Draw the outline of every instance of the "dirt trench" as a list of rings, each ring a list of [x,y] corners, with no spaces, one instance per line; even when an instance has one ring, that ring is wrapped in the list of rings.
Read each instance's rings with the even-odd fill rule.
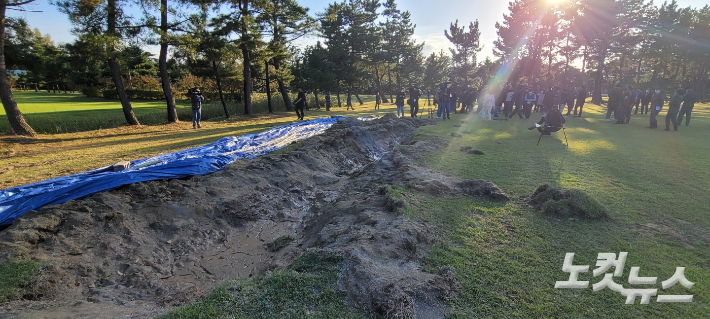
[[[432,122],[401,119],[388,115],[377,120],[363,121],[352,119],[341,120],[321,135],[303,141],[300,147],[287,153],[240,161],[219,172],[205,176],[139,183],[28,213],[0,234],[0,262],[7,260],[11,254],[50,263],[36,284],[36,292],[25,299],[3,304],[4,318],[116,317],[141,318],[155,316],[177,306],[194,301],[225,280],[251,277],[286,267],[302,252],[310,247],[341,252],[345,259],[337,288],[347,294],[347,304],[379,316],[429,318],[441,318],[447,311],[446,300],[455,296],[458,288],[453,271],[445,266],[437,273],[422,272],[419,263],[427,248],[438,237],[435,227],[403,217],[397,210],[401,205],[388,196],[387,185],[399,185],[437,196],[475,195],[507,200],[506,196],[492,183],[484,181],[464,181],[418,165],[415,160],[421,154],[447,145],[443,140],[411,142],[415,128]],[[279,250],[266,248],[268,244],[285,235],[295,239]]]

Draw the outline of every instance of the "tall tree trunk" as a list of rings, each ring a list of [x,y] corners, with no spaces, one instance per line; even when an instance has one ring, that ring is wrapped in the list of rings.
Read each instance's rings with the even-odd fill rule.
[[[26,136],[32,137],[36,136],[35,131],[27,124],[14,99],[9,82],[7,77],[4,53],[4,48],[6,33],[5,27],[6,23],[6,2],[2,0],[0,7],[0,98],[11,127],[16,134]]]
[[[637,66],[636,81],[637,87],[640,83],[640,78],[641,70],[643,59],[641,58],[639,58],[639,61]]]
[[[320,106],[318,92],[319,91],[315,90],[312,92],[314,93],[315,101],[315,105],[318,110],[320,110]]]
[[[601,105],[602,99],[601,93],[602,91],[602,87],[603,73],[605,65],[605,60],[608,48],[605,46],[601,48],[597,59],[598,63],[597,68],[597,72],[595,78],[594,89],[592,99],[593,104]]]
[[[175,101],[170,86],[170,80],[167,68],[168,38],[168,13],[167,0],[161,0],[160,15],[161,13],[160,40],[159,67],[159,71],[162,83],[162,88],[166,99],[167,109],[167,119],[169,123],[174,123],[178,121]]]
[[[660,69],[660,62],[661,61],[657,62],[654,68],[652,75],[651,86],[652,84],[653,88],[657,88],[658,86],[657,82],[659,67]]]
[[[250,70],[251,61],[249,49],[247,44],[248,34],[248,26],[247,17],[250,15],[249,10],[249,0],[241,0],[240,4],[241,14],[241,46],[243,58],[244,96],[244,113],[248,115],[252,114],[252,89],[251,68]]]
[[[119,99],[122,105],[124,115],[129,125],[138,125],[140,124],[134,113],[130,102],[126,94],[122,81],[117,62],[115,57],[116,53],[113,44],[108,47],[109,58],[108,62],[113,81],[116,87]],[[116,16],[117,12],[116,3],[117,0],[107,0],[107,34],[110,36],[116,36]]]
[[[354,94],[360,105],[361,105],[365,104],[363,102],[357,93],[355,94]]]
[[[624,75],[625,57],[625,51],[620,58],[619,77],[619,83],[623,85]]]
[[[218,67],[215,60],[213,60],[212,63],[213,69],[215,76],[217,86],[220,99],[225,115],[226,118],[230,118],[230,116],[223,94],[223,89],[222,91],[221,81],[218,70]]]
[[[564,76],[565,86],[567,86],[568,80],[568,76],[567,78],[568,73],[569,61],[569,52],[566,51],[565,54],[566,62],[564,72]],[[570,38],[569,34],[568,34],[566,42],[566,49],[569,49],[569,42]]]
[[[271,96],[270,82],[269,71],[269,66],[268,61],[264,61],[265,67],[265,78],[266,84],[267,104],[268,112],[273,114],[273,110]]]
[[[38,84],[36,82],[35,84],[35,92],[39,92],[38,88]]]
[[[392,97],[392,90],[393,92],[392,83],[391,71],[389,65],[387,66],[388,82],[390,87],[389,88],[390,101],[394,101]],[[398,89],[397,91],[399,91]]]
[[[330,111],[331,105],[331,98],[330,91],[329,91],[327,92],[326,93],[326,111]]]
[[[341,102],[340,95],[340,91],[337,92],[337,97],[338,107],[342,107]]]
[[[284,82],[281,78],[277,76],[276,81],[277,79],[278,88],[284,102],[287,111],[293,111],[294,109],[292,104],[291,99],[288,93],[288,90]],[[280,70],[281,63],[277,60],[274,60],[273,63],[274,66],[277,71]]]
[[[381,98],[381,102],[384,103],[388,103],[388,100],[385,95],[384,95],[382,90],[381,79],[379,75],[379,71],[377,66],[375,66],[375,78],[377,87],[377,91],[379,94]]]

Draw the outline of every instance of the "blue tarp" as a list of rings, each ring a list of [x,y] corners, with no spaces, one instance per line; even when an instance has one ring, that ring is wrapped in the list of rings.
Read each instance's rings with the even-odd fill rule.
[[[270,129],[264,132],[235,137],[226,137],[207,145],[181,151],[133,161],[129,169],[116,172],[109,166],[82,173],[52,179],[36,183],[11,188],[0,191],[0,226],[8,225],[28,211],[35,210],[47,205],[59,204],[95,193],[138,182],[167,179],[172,179],[212,173],[221,170],[229,164],[244,158],[254,158],[282,148],[295,141],[301,140],[321,133],[343,117],[332,117],[300,122]]]

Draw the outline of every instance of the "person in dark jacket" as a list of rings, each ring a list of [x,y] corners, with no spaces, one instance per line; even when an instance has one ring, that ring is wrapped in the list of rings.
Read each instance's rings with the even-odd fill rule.
[[[634,98],[635,104],[634,102],[635,109],[634,114],[636,114],[641,103],[641,98],[642,100],[643,95],[641,91],[635,91],[635,95]]]
[[[557,107],[550,110],[543,108],[542,113],[542,117],[540,121],[535,125],[527,129],[532,130],[537,127],[538,131],[543,135],[549,136],[552,132],[556,132],[562,129],[563,125],[566,121],[564,117]]]
[[[402,117],[405,115],[404,110],[404,106],[406,97],[405,90],[406,89],[402,88],[395,98],[395,104],[397,108],[397,115],[398,117]]]
[[[606,121],[610,121],[610,117],[612,112],[614,113],[614,117],[617,124],[621,124],[625,122],[624,117],[625,111],[622,109],[624,105],[624,95],[620,84],[617,84],[616,87],[609,92],[608,103],[608,108],[606,116]]]
[[[675,96],[670,100],[669,105],[668,111],[665,119],[665,123],[666,127],[663,131],[670,131],[670,124],[673,123],[674,131],[678,131],[678,123],[677,119],[681,104],[684,100],[685,90],[681,88],[678,88],[675,93]]]
[[[657,89],[651,100],[651,104],[650,111],[651,112],[650,119],[650,124],[649,128],[653,129],[657,128],[657,121],[656,117],[661,111],[665,102],[665,97],[661,90]]]
[[[508,117],[511,113],[513,109],[514,104],[514,100],[513,100],[515,93],[515,92],[511,87],[506,89],[506,94],[503,111],[505,117]]]
[[[575,100],[575,96],[574,89],[570,89],[565,102],[567,105],[567,114],[565,115],[569,116],[572,112],[573,107],[574,109]]]
[[[649,108],[649,104],[650,104],[654,94],[653,93],[650,89],[647,89],[644,94],[641,98],[641,114],[646,115],[644,114],[648,114]]]
[[[201,92],[200,92],[199,88],[196,87],[189,90],[188,94],[191,100],[191,107],[193,114],[193,129],[201,128],[201,106],[204,99]]]
[[[628,86],[626,91],[624,91],[625,98],[624,102],[624,106],[625,124],[629,124],[630,122],[631,115],[631,111],[635,103],[635,93],[632,87]]]
[[[376,101],[375,108],[376,110],[380,108],[381,100],[381,98],[379,92],[377,92],[376,95],[376,99],[375,103]]]
[[[523,107],[525,103],[525,91],[523,86],[519,86],[517,91],[513,94],[513,102],[515,107],[514,110],[510,113],[508,117],[511,118],[516,114],[518,114],[519,118],[523,120]]]
[[[499,112],[504,108],[505,101],[507,94],[507,88],[502,88],[496,98],[495,106],[494,117],[498,117]]]
[[[549,111],[556,107],[556,100],[555,96],[556,94],[553,88],[551,86],[550,88],[544,95],[543,105],[541,110],[541,114],[547,111]]]
[[[683,104],[678,115],[677,121],[679,125],[682,123],[684,115],[687,115],[685,126],[689,126],[692,111],[696,102],[698,102],[698,95],[694,92],[692,88],[687,88],[686,92],[684,97]]]
[[[298,94],[297,98],[294,102],[295,108],[298,118],[298,120],[303,120],[304,118],[304,111],[306,103],[306,96],[302,88],[298,88]]]
[[[564,112],[565,109],[567,105],[567,101],[569,97],[569,94],[567,88],[563,89],[560,95],[560,112]]]
[[[409,93],[410,97],[409,101],[410,109],[410,114],[412,118],[416,118],[419,110],[419,101],[421,93],[419,89],[414,87],[411,87]]]
[[[574,110],[574,116],[581,117],[582,115],[583,107],[586,101],[587,96],[587,92],[585,87],[582,87],[578,93],[577,96],[576,104]],[[579,109],[579,114],[577,111],[578,107]]]

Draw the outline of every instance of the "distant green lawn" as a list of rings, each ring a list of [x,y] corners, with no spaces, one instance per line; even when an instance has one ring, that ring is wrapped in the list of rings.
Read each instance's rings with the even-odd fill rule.
[[[38,133],[56,134],[61,133],[82,132],[99,129],[113,128],[127,125],[119,100],[99,98],[89,98],[79,93],[56,93],[19,91],[13,93],[15,99],[28,124]],[[166,101],[141,100],[132,100],[131,103],[134,113],[141,124],[148,125],[161,124],[167,122]],[[203,105],[202,114],[202,120],[210,120],[224,118],[223,106],[217,101],[208,101]],[[265,94],[258,93],[253,96],[252,114],[262,114],[268,111]],[[189,100],[177,100],[178,116],[182,121],[192,121]],[[240,115],[244,113],[243,105],[230,101],[226,101],[230,115]],[[10,128],[3,108],[0,108],[0,134],[9,133]],[[273,94],[272,103],[276,113],[285,111],[280,94]],[[374,102],[374,96],[360,96],[364,103]],[[341,101],[344,108],[347,96],[341,94]],[[352,100],[353,105],[360,106],[353,95]],[[336,102],[336,95],[332,95],[332,101]],[[321,93],[320,98],[325,99]],[[312,93],[309,98],[313,98]]]
[[[72,94],[37,92],[13,92],[15,99],[28,124],[39,133],[54,133],[77,132],[116,127],[127,124],[119,101],[100,98],[90,98],[78,93]],[[158,124],[166,121],[166,105],[164,101],[134,100],[131,104],[135,115],[142,124]],[[189,117],[189,106],[187,101],[177,100],[178,112],[184,117]],[[9,132],[10,128],[3,108],[0,112],[0,132]]]

